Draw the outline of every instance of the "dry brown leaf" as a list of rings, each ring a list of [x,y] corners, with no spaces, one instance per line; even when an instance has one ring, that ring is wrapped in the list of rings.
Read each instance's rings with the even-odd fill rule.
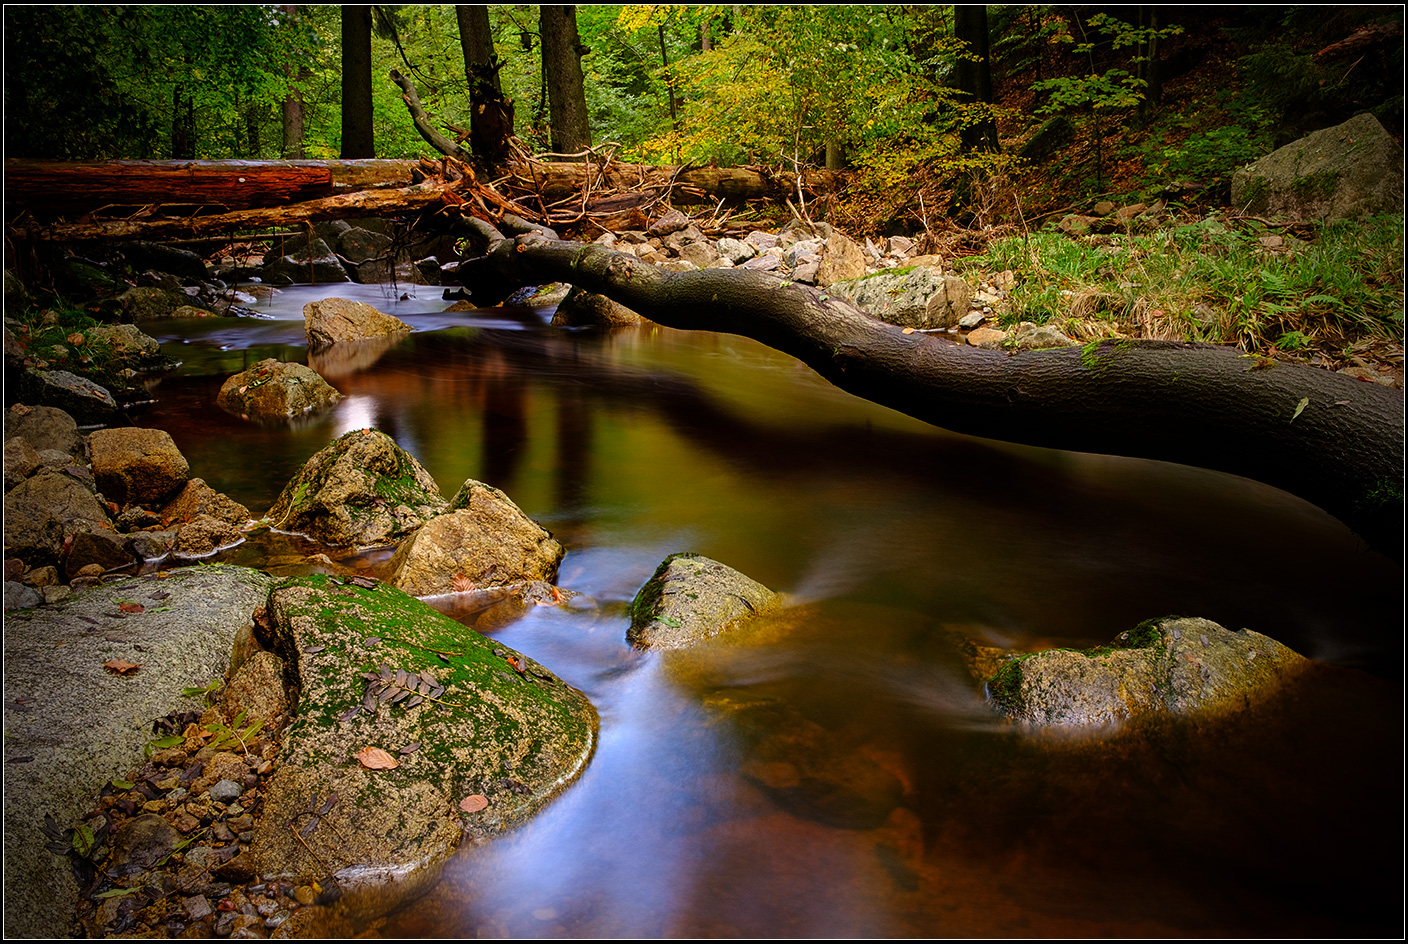
[[[459,804],[459,809],[466,813],[473,813],[478,812],[488,807],[489,801],[484,795],[474,794],[465,797]]]
[[[122,602],[119,607],[122,612],[135,614],[144,612],[145,608],[143,605],[131,602]]]
[[[902,333],[907,335],[915,333],[916,328],[910,327],[905,327],[902,331]]]
[[[364,748],[356,754],[356,759],[366,768],[376,770],[392,769],[400,766],[399,762],[386,751],[379,748],[369,746]]]
[[[104,667],[110,672],[120,675],[129,675],[134,673],[142,664],[135,663],[122,659],[113,659],[104,663]]]
[[[74,332],[67,336],[66,340],[70,344],[75,345],[81,345],[85,340],[85,336],[80,332]]]
[[[452,590],[457,593],[464,592],[470,592],[476,589],[472,580],[467,577],[462,573],[458,573],[452,580]]]

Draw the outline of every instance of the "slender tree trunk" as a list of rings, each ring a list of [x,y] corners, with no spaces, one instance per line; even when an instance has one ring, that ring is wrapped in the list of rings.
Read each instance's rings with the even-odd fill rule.
[[[677,103],[673,76],[668,71],[670,65],[667,52],[665,24],[661,23],[658,30],[660,50],[662,58],[662,65],[665,71],[667,93],[669,101],[669,109],[673,127],[675,131],[680,131],[680,124],[678,116]]]
[[[195,127],[194,103],[192,98],[183,94],[180,86],[173,89],[173,112],[171,146],[171,159],[195,159]]]
[[[341,158],[346,159],[361,159],[374,157],[371,61],[371,38],[372,14],[370,6],[342,6],[341,11],[342,66]]]
[[[309,78],[308,70],[289,64],[285,69],[285,74],[289,81],[289,93],[281,103],[282,147],[280,151],[282,158],[288,160],[299,160],[304,158],[304,138],[305,132],[304,105],[301,86],[297,83]],[[297,16],[298,5],[283,5],[281,9],[287,19],[292,20]]]
[[[568,154],[578,152],[592,144],[585,98],[584,79],[580,59],[586,51],[581,44],[576,22],[575,6],[545,6],[540,7],[540,26],[543,75],[548,97],[551,128],[551,148],[558,153]]]
[[[502,63],[496,56],[487,5],[456,5],[456,14],[466,74],[471,92],[470,149],[485,171],[492,173],[503,166],[509,158],[509,140],[513,135],[514,103],[503,95],[499,74]]]
[[[989,45],[986,6],[957,5],[954,9],[954,37],[966,45],[966,53],[975,58],[959,57],[956,72],[958,88],[965,93],[963,100],[969,103],[991,104],[993,100],[989,59]],[[995,151],[999,149],[995,122],[989,119],[984,121],[965,126],[960,133],[961,146],[965,152],[977,150]]]
[[[886,324],[827,294],[759,272],[714,269],[672,273],[604,247],[557,241],[535,233],[508,240],[478,220],[470,224],[488,244],[488,255],[461,265],[461,276],[481,304],[525,284],[559,280],[602,294],[665,326],[742,334],[796,357],[838,387],[946,429],[1037,446],[1166,460],[1243,475],[1285,489],[1336,515],[1382,553],[1401,561],[1403,554],[1404,400],[1400,392],[1314,368],[1283,364],[1262,371],[1232,348],[1184,343],[1109,341],[1077,347],[1006,354],[971,347]]]

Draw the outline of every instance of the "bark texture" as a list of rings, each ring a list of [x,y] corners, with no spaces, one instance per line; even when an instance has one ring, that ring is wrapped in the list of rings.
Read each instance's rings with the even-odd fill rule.
[[[371,6],[342,6],[341,11],[342,65],[341,158],[346,159],[374,158],[373,111],[371,67],[371,44],[372,10]]]
[[[545,6],[540,7],[540,25],[543,75],[548,97],[551,128],[551,144],[554,151],[563,154],[576,153],[591,145],[584,87],[584,78],[580,61],[583,52],[576,22],[576,6]]]
[[[502,63],[495,54],[492,32],[487,5],[459,5],[455,7],[466,74],[471,92],[470,149],[486,171],[492,171],[507,162],[510,152],[509,141],[513,133],[514,103],[503,95],[499,74]]]
[[[1224,347],[1152,341],[1108,341],[1072,348],[1006,353],[976,349],[922,333],[907,334],[818,291],[762,273],[717,269],[673,274],[602,246],[556,241],[532,234],[493,243],[488,255],[463,268],[467,285],[482,303],[523,284],[564,281],[606,296],[665,326],[741,334],[792,355],[844,390],[952,431],[1037,446],[1165,460],[1247,476],[1296,494],[1341,519],[1376,549],[1400,561],[1403,555],[1403,393],[1318,369],[1282,364],[1259,370],[1259,361]]]

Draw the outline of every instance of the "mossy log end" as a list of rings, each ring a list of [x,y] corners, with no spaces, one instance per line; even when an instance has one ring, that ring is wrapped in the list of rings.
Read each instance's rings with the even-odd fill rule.
[[[1260,360],[1220,346],[1152,341],[1104,341],[1082,347],[1008,353],[978,349],[884,323],[824,292],[758,272],[721,269],[674,273],[602,247],[529,234],[493,242],[485,256],[461,267],[462,279],[480,302],[496,302],[518,286],[561,280],[605,296],[665,326],[744,335],[797,358],[841,389],[954,432],[1043,447],[1164,460],[1246,476],[1298,495],[1342,520],[1380,553],[1403,560],[1404,401],[1402,392],[1310,367],[1278,363],[1267,369]]]

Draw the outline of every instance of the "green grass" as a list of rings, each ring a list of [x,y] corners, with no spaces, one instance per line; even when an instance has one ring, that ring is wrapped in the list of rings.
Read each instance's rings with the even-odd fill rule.
[[[1403,217],[1400,213],[1347,223],[1276,228],[1254,220],[1227,220],[1215,214],[1187,222],[1171,222],[1156,230],[1072,238],[1052,228],[1021,237],[995,239],[984,254],[965,260],[970,277],[1011,269],[1018,278],[999,320],[1008,326],[1023,321],[1056,324],[1081,340],[1105,336],[1136,336],[1230,344],[1258,354],[1306,355],[1315,349],[1333,354],[1366,339],[1401,343],[1404,335]],[[1262,239],[1279,235],[1281,245],[1267,245]]]

